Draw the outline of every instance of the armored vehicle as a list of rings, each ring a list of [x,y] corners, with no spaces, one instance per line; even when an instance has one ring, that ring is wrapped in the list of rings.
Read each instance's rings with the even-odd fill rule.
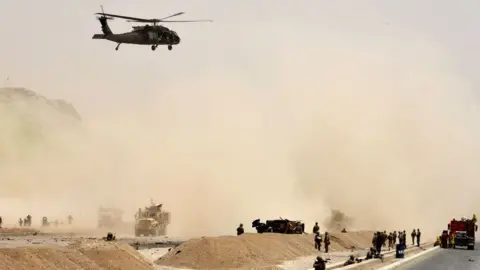
[[[170,224],[170,212],[167,212],[162,209],[162,204],[155,204],[152,202],[150,206],[145,207],[143,211],[140,207],[135,216],[135,236],[161,236],[167,234],[167,225]]]

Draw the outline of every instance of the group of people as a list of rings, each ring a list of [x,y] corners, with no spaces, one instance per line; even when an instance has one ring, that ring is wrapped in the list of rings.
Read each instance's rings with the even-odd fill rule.
[[[322,243],[324,244],[324,252],[327,253],[329,252],[329,246],[331,242],[330,241],[330,236],[328,232],[325,232],[323,238],[322,235],[320,232],[320,228],[318,224],[318,222],[316,222],[313,228],[313,234],[315,235],[314,240],[315,249],[319,251],[321,251]]]
[[[442,249],[443,248],[453,248],[455,245],[455,234],[453,233],[449,234],[447,230],[444,230],[441,236],[438,236],[436,241],[434,244],[434,246],[436,246],[440,245]]]
[[[406,230],[397,232],[397,231],[392,232],[388,233],[386,231],[382,232],[378,231],[374,233],[372,240],[372,246],[368,251],[366,255],[365,259],[360,259],[351,254],[349,258],[343,265],[346,266],[364,261],[365,260],[376,258],[383,260],[383,256],[381,252],[382,247],[386,247],[388,243],[389,251],[397,242],[397,238],[399,244],[407,245],[407,235]],[[313,265],[314,270],[322,270],[326,269],[326,262],[330,259],[324,259],[319,255]],[[412,234],[411,232],[412,245],[415,245],[415,240],[418,247],[420,245],[421,233],[419,229],[413,229]],[[318,232],[319,230],[318,223],[316,223],[313,230],[315,234],[317,239]],[[317,242],[315,242],[315,246],[317,250]]]
[[[19,218],[18,222],[20,227],[31,227],[32,222],[32,218],[31,215],[27,215],[26,217],[22,219],[23,218]]]
[[[407,234],[405,230],[397,232],[397,231],[388,233],[388,235],[386,231],[382,232],[375,232],[372,241],[372,245],[377,249],[384,247],[388,246],[389,250],[393,249],[397,242],[397,238],[399,244],[407,246]],[[416,239],[416,245],[420,247],[421,234],[420,229],[413,230],[410,235],[411,235],[412,245],[415,245],[415,241]]]
[[[31,227],[32,223],[32,216],[30,215],[28,215],[24,218],[20,218],[18,219],[18,223],[19,227]],[[70,214],[68,217],[68,224],[72,224],[73,218]],[[3,220],[1,216],[0,217],[0,228],[2,228]],[[45,220],[45,216],[42,220],[42,221]]]

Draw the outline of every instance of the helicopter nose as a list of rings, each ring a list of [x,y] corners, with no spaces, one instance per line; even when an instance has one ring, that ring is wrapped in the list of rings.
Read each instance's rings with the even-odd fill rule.
[[[176,34],[175,39],[176,43],[179,44],[181,40],[179,36],[177,35]]]

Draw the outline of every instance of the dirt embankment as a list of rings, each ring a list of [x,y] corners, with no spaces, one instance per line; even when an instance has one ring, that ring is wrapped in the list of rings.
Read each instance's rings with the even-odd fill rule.
[[[140,270],[153,269],[153,265],[147,261],[135,250],[126,244],[97,241],[87,241],[83,240],[69,245],[65,247],[57,246],[53,247],[49,246],[34,246],[10,248],[0,248],[0,269],[10,270],[25,269],[46,269],[50,270],[59,269],[125,269],[136,269]]]
[[[313,244],[313,235],[294,235],[272,234],[245,234],[241,236],[204,237],[196,239],[192,239],[173,249],[154,263],[165,266],[195,269],[222,269],[264,267],[278,265],[284,261],[293,260],[299,257],[316,254]],[[351,232],[347,233],[333,233],[331,236],[331,242],[330,251],[346,251],[354,247],[359,250],[370,246],[373,232]]]

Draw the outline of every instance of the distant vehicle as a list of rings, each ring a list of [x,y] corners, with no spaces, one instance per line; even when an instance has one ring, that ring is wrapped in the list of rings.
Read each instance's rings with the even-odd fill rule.
[[[143,211],[140,207],[135,216],[135,236],[162,236],[167,234],[167,225],[170,224],[170,212],[164,211],[162,208],[163,204],[154,204],[152,201],[150,206],[146,207]]]
[[[286,219],[281,218],[276,220],[268,220],[264,223],[261,222],[260,219],[257,219],[252,222],[252,228],[256,229],[258,233],[265,233],[272,232],[270,233],[293,234],[303,234],[305,230],[305,224],[300,221],[293,221]]]
[[[118,226],[123,224],[122,215],[123,217],[123,210],[116,208],[109,208],[99,207],[98,214],[98,228],[106,228],[111,229]]]
[[[178,45],[180,42],[180,38],[176,32],[168,28],[161,25],[157,25],[157,23],[195,22],[212,22],[212,20],[187,20],[180,21],[164,20],[167,19],[184,14],[184,12],[180,12],[160,19],[147,19],[114,14],[105,13],[102,5],[101,8],[102,12],[95,15],[102,15],[96,18],[100,21],[103,34],[94,34],[92,39],[102,39],[111,41],[117,43],[115,50],[118,50],[120,45],[123,43],[127,44],[144,45],[151,45],[152,51],[156,50],[158,45],[168,45],[168,50],[172,50],[173,45]],[[152,25],[133,26],[133,30],[129,32],[114,34],[106,21],[114,18],[118,18],[125,19],[130,22],[152,23]]]
[[[468,250],[474,250],[475,246],[475,233],[478,229],[478,227],[475,223],[475,219],[465,219],[457,220],[453,219],[448,226],[450,237],[453,233],[454,237],[454,248],[458,247],[467,247]]]

